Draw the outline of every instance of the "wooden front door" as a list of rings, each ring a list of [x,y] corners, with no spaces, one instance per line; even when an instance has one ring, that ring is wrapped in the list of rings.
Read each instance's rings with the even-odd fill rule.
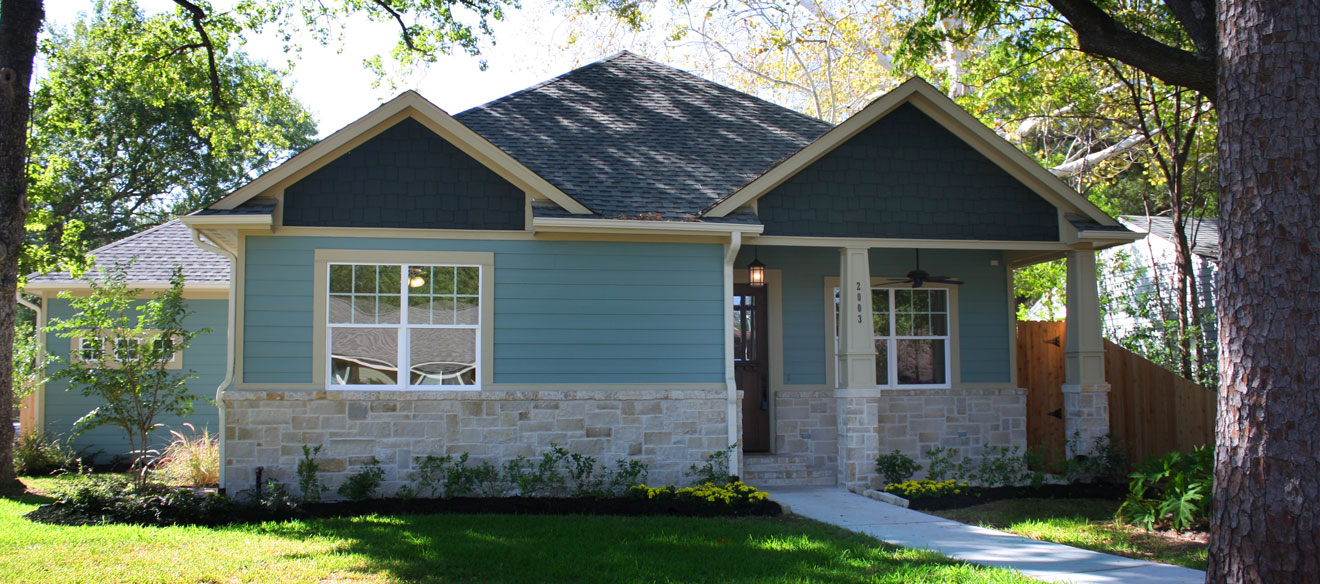
[[[742,410],[743,420],[743,452],[769,452],[771,448],[769,378],[769,369],[767,343],[767,315],[766,288],[740,284],[735,286],[733,301],[733,323],[735,371],[737,389],[743,392]]]

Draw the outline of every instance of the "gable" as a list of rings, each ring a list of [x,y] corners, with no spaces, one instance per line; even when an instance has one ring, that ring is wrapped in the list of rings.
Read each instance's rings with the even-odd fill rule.
[[[759,198],[757,208],[767,236],[1056,241],[1059,237],[1057,208],[913,105],[909,103],[900,106]]]
[[[284,192],[283,225],[292,226],[456,229],[523,230],[525,222],[524,193],[521,189],[412,118],[406,118],[286,188]]]

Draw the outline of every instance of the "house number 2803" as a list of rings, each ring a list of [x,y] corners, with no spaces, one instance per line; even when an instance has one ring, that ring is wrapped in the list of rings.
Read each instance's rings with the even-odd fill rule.
[[[857,293],[856,296],[858,302],[857,307],[857,323],[862,325],[863,321],[863,317],[862,313],[863,309],[862,302],[862,282],[856,282],[855,285]]]

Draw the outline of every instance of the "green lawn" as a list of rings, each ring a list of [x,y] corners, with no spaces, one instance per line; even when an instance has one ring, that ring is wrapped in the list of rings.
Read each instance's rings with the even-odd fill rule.
[[[931,553],[897,549],[860,535],[800,518],[658,518],[518,516],[417,516],[322,519],[212,528],[188,527],[153,528],[122,526],[65,527],[32,523],[20,517],[44,499],[28,496],[20,500],[0,499],[0,580],[7,583],[40,582],[210,583],[257,582],[387,583],[392,582],[782,582],[786,583],[929,582],[1019,583],[1033,581],[1013,572],[967,565]],[[26,481],[40,490],[48,481]]]
[[[1031,538],[1124,556],[1205,570],[1207,561],[1207,548],[1203,537],[1162,532],[1151,532],[1139,527],[1115,523],[1114,515],[1120,503],[1115,501],[1088,499],[1020,499],[998,501],[966,508],[932,512],[937,515],[963,522],[1007,531]]]

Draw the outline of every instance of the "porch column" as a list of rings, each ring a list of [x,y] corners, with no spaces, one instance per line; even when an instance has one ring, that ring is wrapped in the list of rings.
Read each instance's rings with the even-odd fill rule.
[[[876,387],[875,366],[875,353],[872,317],[872,304],[869,262],[869,248],[843,248],[841,252],[840,287],[840,312],[838,388],[853,389],[872,389]]]
[[[870,476],[874,474],[874,459],[878,454],[878,400],[876,385],[871,286],[868,248],[846,248],[841,250],[840,287],[839,357],[837,387],[835,391],[839,463],[837,481],[840,486],[856,491],[867,488]]]
[[[1064,398],[1065,429],[1070,457],[1080,454],[1090,454],[1099,439],[1109,433],[1108,394],[1111,386],[1105,380],[1104,350],[1097,287],[1097,268],[1094,250],[1073,250],[1067,254],[1067,313],[1065,342],[1065,381],[1062,387]]]

